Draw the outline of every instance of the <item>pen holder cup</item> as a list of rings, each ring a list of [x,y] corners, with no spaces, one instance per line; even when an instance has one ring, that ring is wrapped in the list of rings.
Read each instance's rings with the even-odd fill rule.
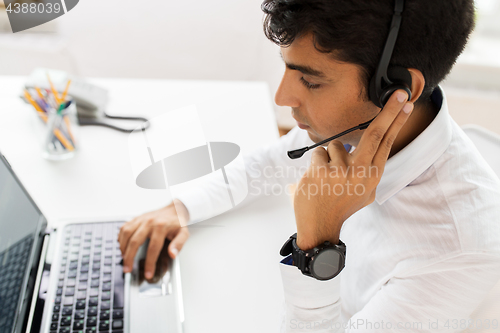
[[[69,106],[59,112],[55,109],[51,109],[46,113],[38,115],[41,120],[40,125],[44,127],[41,132],[42,150],[42,156],[47,159],[52,160],[65,160],[73,157],[78,149],[78,125],[76,109],[76,105],[73,100],[69,105]]]

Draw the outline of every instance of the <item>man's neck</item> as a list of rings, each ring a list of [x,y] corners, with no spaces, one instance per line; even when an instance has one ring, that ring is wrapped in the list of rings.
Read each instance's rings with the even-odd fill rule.
[[[420,105],[415,105],[414,109],[412,113],[406,123],[401,129],[393,144],[389,157],[390,158],[409,144],[424,131],[433,120],[439,111],[438,107],[430,101],[428,103]]]

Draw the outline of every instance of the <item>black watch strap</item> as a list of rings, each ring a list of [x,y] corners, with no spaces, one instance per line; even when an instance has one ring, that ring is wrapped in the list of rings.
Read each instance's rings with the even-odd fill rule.
[[[296,232],[288,239],[282,247],[280,251],[280,255],[285,256],[292,254],[293,261],[293,265],[300,269],[303,274],[309,276],[314,277],[310,269],[311,265],[310,264],[312,259],[322,251],[325,249],[329,249],[333,248],[339,252],[343,255],[339,264],[341,265],[339,272],[343,269],[345,263],[344,261],[346,253],[346,245],[339,239],[339,244],[333,244],[328,241],[312,249],[308,250],[303,250],[298,247],[296,243],[297,235]]]
[[[283,256],[287,256],[291,254],[293,249],[293,246],[292,241],[297,238],[297,233],[295,233],[285,242],[280,251],[280,255]]]

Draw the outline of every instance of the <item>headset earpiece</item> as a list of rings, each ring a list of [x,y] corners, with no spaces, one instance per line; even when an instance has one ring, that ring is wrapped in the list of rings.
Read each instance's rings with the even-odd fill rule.
[[[370,83],[370,90],[369,95],[372,102],[377,106],[381,108],[386,104],[390,97],[396,90],[400,89],[405,90],[408,94],[408,100],[412,99],[411,98],[411,90],[412,80],[410,72],[406,68],[400,67],[390,67],[388,70],[388,78],[393,83],[389,84],[385,82],[382,83],[382,88],[380,92],[376,92],[375,81],[375,77],[373,77]]]
[[[411,98],[411,90],[412,80],[411,75],[408,70],[402,67],[392,67],[388,69],[388,78],[393,83],[385,87],[384,87],[378,96],[378,100],[382,108],[387,103],[390,97],[396,90],[401,89],[406,91],[408,95],[408,100],[412,99]]]

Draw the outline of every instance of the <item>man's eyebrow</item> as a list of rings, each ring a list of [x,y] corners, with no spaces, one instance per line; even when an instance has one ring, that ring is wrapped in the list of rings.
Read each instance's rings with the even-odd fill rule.
[[[284,60],[281,52],[279,52],[281,58],[285,63],[286,67],[292,70],[297,70],[303,73],[304,74],[320,78],[325,78],[326,76],[320,71],[314,69],[309,66],[305,65],[299,65],[288,63]]]

